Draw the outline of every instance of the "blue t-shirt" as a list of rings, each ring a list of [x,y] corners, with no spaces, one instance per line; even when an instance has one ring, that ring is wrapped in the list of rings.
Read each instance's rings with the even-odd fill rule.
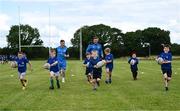
[[[95,58],[91,57],[89,64],[90,69],[91,68],[94,68],[95,64],[96,66],[98,62],[102,60],[98,57]]]
[[[51,65],[52,64],[56,62],[57,61],[59,60],[55,57],[53,58],[50,57],[47,62],[48,63]],[[57,72],[59,71],[59,68],[57,63],[55,66],[51,66],[50,69],[50,71]]]
[[[112,61],[112,62],[106,64],[106,68],[113,68],[113,56],[112,54],[109,54],[105,56],[105,60],[108,61]]]
[[[172,54],[170,52],[166,53],[162,52],[164,53],[162,53],[158,56],[160,57],[165,61],[172,61]],[[171,69],[172,65],[171,67],[171,63],[165,63],[167,64],[163,64],[161,65],[161,69],[167,69],[167,70]]]
[[[27,68],[27,65],[25,64],[29,63],[29,60],[28,59],[23,57],[24,58],[19,59],[18,57],[16,60],[16,61],[18,65],[18,72],[22,73],[26,72]]]
[[[84,64],[89,64],[90,60],[90,57],[89,59],[87,58],[86,58],[83,63]]]
[[[58,61],[62,61],[60,62],[65,61],[66,61],[66,57],[63,55],[68,55],[67,49],[66,45],[65,47],[58,46],[60,47],[57,47],[57,57]]]
[[[87,52],[90,53],[95,50],[96,51],[98,52],[98,55],[101,59],[103,56],[103,54],[102,45],[98,43],[96,44],[89,44],[86,50],[86,54]]]
[[[132,58],[132,56],[128,61],[128,62],[130,65],[131,70],[138,70],[138,66],[137,66],[139,62],[140,61],[136,58]],[[135,64],[131,65],[133,64],[130,64],[131,60],[134,60],[135,62]]]

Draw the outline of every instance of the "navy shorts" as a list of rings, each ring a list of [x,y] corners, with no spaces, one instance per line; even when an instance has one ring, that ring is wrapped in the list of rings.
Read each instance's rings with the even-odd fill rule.
[[[172,70],[170,69],[162,69],[162,73],[165,74],[167,74],[168,77],[171,77],[172,75]]]
[[[114,67],[107,67],[106,65],[106,72],[108,68],[109,72],[112,72],[113,68]]]
[[[86,68],[85,76],[86,75],[93,73],[92,72],[92,70],[88,68]]]
[[[101,78],[99,79],[101,79],[102,68],[98,68],[97,70],[97,68],[93,68],[93,79]]]

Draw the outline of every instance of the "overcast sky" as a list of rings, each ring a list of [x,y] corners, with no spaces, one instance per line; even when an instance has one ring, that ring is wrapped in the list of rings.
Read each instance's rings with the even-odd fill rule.
[[[39,29],[41,38],[44,42],[44,46],[49,46],[49,44],[53,47],[59,46],[59,39],[65,39],[68,46],[71,46],[70,40],[73,36],[74,32],[79,28],[85,25],[91,25],[103,23],[104,24],[121,29],[124,32],[130,31],[134,31],[138,29],[143,29],[149,27],[158,27],[165,30],[169,30],[171,33],[170,35],[172,43],[180,43],[180,0],[0,0],[0,47],[3,47],[7,45],[6,38],[6,34],[7,36],[9,30],[12,25],[18,24],[19,20],[18,15],[18,5],[20,8],[20,18],[21,24],[28,24]],[[49,42],[49,10],[50,8],[51,34],[51,42]]]

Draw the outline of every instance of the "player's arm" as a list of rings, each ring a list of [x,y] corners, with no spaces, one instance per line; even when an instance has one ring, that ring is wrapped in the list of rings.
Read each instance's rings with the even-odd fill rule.
[[[92,53],[90,52],[91,50],[91,45],[88,45],[87,49],[86,50],[86,54],[87,52]]]
[[[84,60],[83,67],[87,67],[87,62],[85,61]]]
[[[130,65],[131,58],[129,58],[128,62]]]
[[[55,61],[54,63],[49,66],[54,66],[58,64],[58,61]]]
[[[30,61],[29,60],[28,64],[31,71],[32,71],[32,65]]]
[[[68,50],[66,50],[66,52],[64,56],[68,58],[69,56]]]

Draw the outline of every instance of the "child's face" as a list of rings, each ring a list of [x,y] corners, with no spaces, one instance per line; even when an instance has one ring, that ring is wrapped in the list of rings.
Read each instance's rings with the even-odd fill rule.
[[[97,52],[95,51],[93,51],[91,56],[93,57],[97,57]]]
[[[18,54],[18,58],[21,58],[19,59],[23,58],[23,54]]]
[[[105,55],[108,55],[110,53],[106,51],[105,50]]]
[[[170,49],[168,48],[170,47],[164,47],[164,52],[167,53],[168,53]]]
[[[90,54],[89,54],[85,56],[87,57],[85,58],[90,58]]]
[[[133,53],[132,58],[136,58],[136,54],[134,54]]]
[[[56,56],[55,52],[51,52],[50,55],[51,57],[55,57]]]

